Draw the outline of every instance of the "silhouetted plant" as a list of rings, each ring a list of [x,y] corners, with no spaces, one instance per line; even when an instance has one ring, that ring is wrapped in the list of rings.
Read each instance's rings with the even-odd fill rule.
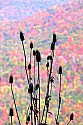
[[[31,122],[31,125],[48,125],[47,122],[48,113],[52,115],[53,115],[52,112],[49,111],[49,104],[51,99],[52,85],[53,81],[54,83],[54,76],[52,74],[53,71],[52,70],[54,55],[55,45],[57,41],[56,36],[56,34],[53,34],[53,42],[51,44],[51,48],[50,48],[52,52],[51,54],[47,56],[47,61],[46,65],[47,69],[47,77],[48,79],[47,90],[46,94],[44,107],[41,121],[40,123],[40,74],[39,65],[41,61],[41,55],[39,51],[40,50],[33,50],[33,45],[32,41],[30,44],[30,50],[31,48],[30,55],[30,62],[28,66],[28,70],[27,72],[26,57],[25,50],[23,41],[25,40],[24,36],[22,32],[20,32],[20,39],[22,42],[23,49],[25,60],[25,69],[27,78],[28,86],[28,92],[30,96],[30,103],[28,109],[27,108],[28,113],[26,115],[26,125],[28,125],[29,122]],[[59,71],[58,73],[60,76],[60,83],[58,103],[58,113],[56,118],[55,119],[55,124],[58,125],[59,125],[59,113],[61,102],[61,80],[62,70],[62,66],[59,67]],[[19,118],[17,109],[16,105],[13,91],[12,86],[13,80],[13,76],[11,75],[9,79],[9,83],[11,84],[11,89],[13,98],[16,111],[17,117],[18,117],[19,125],[21,125],[20,119]],[[32,59],[31,61],[32,53],[34,57],[34,81],[33,83],[31,73],[32,65]],[[36,61],[38,65],[38,74],[37,79],[37,83],[36,85],[35,78],[35,65]],[[11,107],[10,110],[9,115],[11,118],[11,125],[12,123],[13,110]],[[67,125],[74,119],[74,115],[73,112],[70,116],[70,119],[68,123],[67,124]],[[43,118],[44,116],[45,118],[44,124],[43,122],[42,124]],[[39,95],[36,94],[36,91],[39,91]],[[33,111],[34,113],[34,121],[33,118]],[[38,104],[38,100],[39,102],[39,107]],[[29,70],[29,75],[28,73]],[[33,53],[31,52],[33,51]]]

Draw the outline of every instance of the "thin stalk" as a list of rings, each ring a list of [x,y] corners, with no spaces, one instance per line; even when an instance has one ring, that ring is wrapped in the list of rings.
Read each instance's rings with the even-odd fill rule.
[[[33,120],[32,113],[32,109],[31,111],[31,125],[33,125]],[[31,107],[32,105],[32,92],[31,94]]]
[[[47,97],[49,94],[49,84],[52,71],[52,64],[53,60],[52,59],[51,64],[50,71],[48,84],[47,91]],[[47,108],[46,113],[45,124],[47,119],[48,106],[47,106],[46,110]]]
[[[14,95],[12,88],[12,83],[11,85],[11,89],[13,98],[16,111],[17,116],[19,123],[19,125],[21,125],[20,120],[19,118],[17,109],[15,100]]]
[[[12,115],[11,118],[11,125],[13,125],[12,120]]]
[[[33,125],[32,113],[32,109],[31,112],[31,125]],[[31,98],[31,108],[32,106],[32,93],[30,94]],[[29,79],[30,77],[30,69],[29,71]],[[30,82],[31,82],[31,81],[30,80]]]
[[[39,125],[40,123],[40,80],[39,67],[39,61],[38,63],[38,77],[39,89]]]
[[[59,95],[59,102],[58,111],[57,120],[58,120],[59,115],[60,103],[61,105],[60,99],[61,95],[60,97],[61,89],[61,73],[60,76],[60,84]]]
[[[32,50],[31,48],[30,57],[30,65],[31,63],[31,56]],[[30,70],[30,79],[31,77],[31,68]]]
[[[44,114],[45,108],[45,104],[44,106],[43,113],[41,121],[42,124]]]
[[[47,108],[45,120],[45,125],[46,123],[47,117],[48,107],[47,105]]]
[[[51,63],[50,72],[48,80],[47,90],[46,97],[49,95],[49,84],[52,71],[52,66],[53,60],[52,58]],[[48,106],[46,108],[46,115],[45,122],[47,118]],[[43,110],[43,114],[44,116],[45,107]],[[42,117],[43,117],[43,116],[42,115]],[[42,119],[43,121],[43,118]]]
[[[43,113],[41,121],[42,124],[44,114],[45,108],[45,104],[44,106]],[[49,70],[47,66],[47,82],[48,80],[49,74]]]
[[[34,100],[34,120],[35,125],[36,125],[36,118],[35,113],[35,109],[36,105]],[[35,85],[35,55],[34,57],[34,87]],[[34,92],[34,98],[35,100],[35,90]]]
[[[31,125],[33,125],[33,117],[32,108],[31,111]],[[29,71],[29,76],[30,82],[31,84],[31,68]],[[32,50],[31,48],[30,55],[30,63],[31,65],[31,60]],[[31,94],[31,108],[32,106],[32,100],[33,102],[32,95],[32,91]]]
[[[36,110],[37,108],[37,94],[36,96]],[[37,118],[37,123],[38,121],[38,116]]]
[[[69,125],[70,121],[66,124]]]
[[[25,48],[24,47],[23,41],[22,40],[23,51],[24,51],[25,63],[25,69],[27,77],[27,80],[29,84],[28,74],[27,71],[26,60]]]
[[[28,75],[26,62],[26,55],[24,45],[22,40],[22,43],[23,49],[25,60],[25,68],[27,79],[29,85],[29,80]]]

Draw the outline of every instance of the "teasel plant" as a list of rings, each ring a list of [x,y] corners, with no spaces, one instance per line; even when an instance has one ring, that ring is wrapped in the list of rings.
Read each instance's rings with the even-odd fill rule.
[[[29,125],[27,124],[31,123],[31,125],[48,125],[47,121],[48,115],[49,114],[53,115],[54,114],[50,111],[49,110],[49,106],[51,99],[52,87],[52,83],[54,83],[54,76],[52,75],[53,71],[53,64],[54,54],[55,46],[57,41],[56,36],[57,35],[53,33],[53,40],[51,44],[51,54],[47,56],[47,61],[46,65],[47,71],[47,90],[46,94],[44,107],[42,113],[43,111],[42,115],[42,119],[40,119],[40,106],[41,108],[40,99],[40,69],[41,55],[39,50],[33,50],[33,44],[34,43],[30,42],[30,63],[28,65],[28,72],[27,70],[26,55],[25,50],[24,43],[23,43],[25,39],[23,34],[21,30],[20,33],[20,41],[21,39],[24,54],[25,62],[25,68],[26,74],[28,85],[28,92],[30,96],[30,102],[29,106],[27,110],[26,117],[26,123],[24,124]],[[59,67],[59,71],[58,73],[60,76],[60,84],[58,100],[58,109],[57,113],[58,112],[56,116],[58,117],[53,116],[56,118],[55,119],[55,125],[60,125],[59,120],[59,114],[61,102],[61,80],[62,70],[62,66]],[[14,76],[10,75],[9,82],[11,85],[11,90],[14,103],[17,116],[19,125],[22,125],[20,121],[20,118],[19,117],[17,108],[16,103],[14,96],[12,84],[13,84],[13,77]],[[32,81],[32,76],[31,72],[32,66],[32,54],[34,58],[34,81]],[[13,115],[14,117],[13,108],[10,108],[9,114],[10,120],[11,118],[11,123],[9,124],[13,125],[12,119]],[[66,124],[68,125],[69,125],[69,124],[74,118],[74,114],[72,114],[74,113],[70,114],[70,118],[68,123]],[[36,77],[35,79],[36,75],[35,72],[36,62],[38,67],[37,70],[38,68],[37,79],[37,83],[36,81]],[[38,91],[38,95],[37,93]]]

